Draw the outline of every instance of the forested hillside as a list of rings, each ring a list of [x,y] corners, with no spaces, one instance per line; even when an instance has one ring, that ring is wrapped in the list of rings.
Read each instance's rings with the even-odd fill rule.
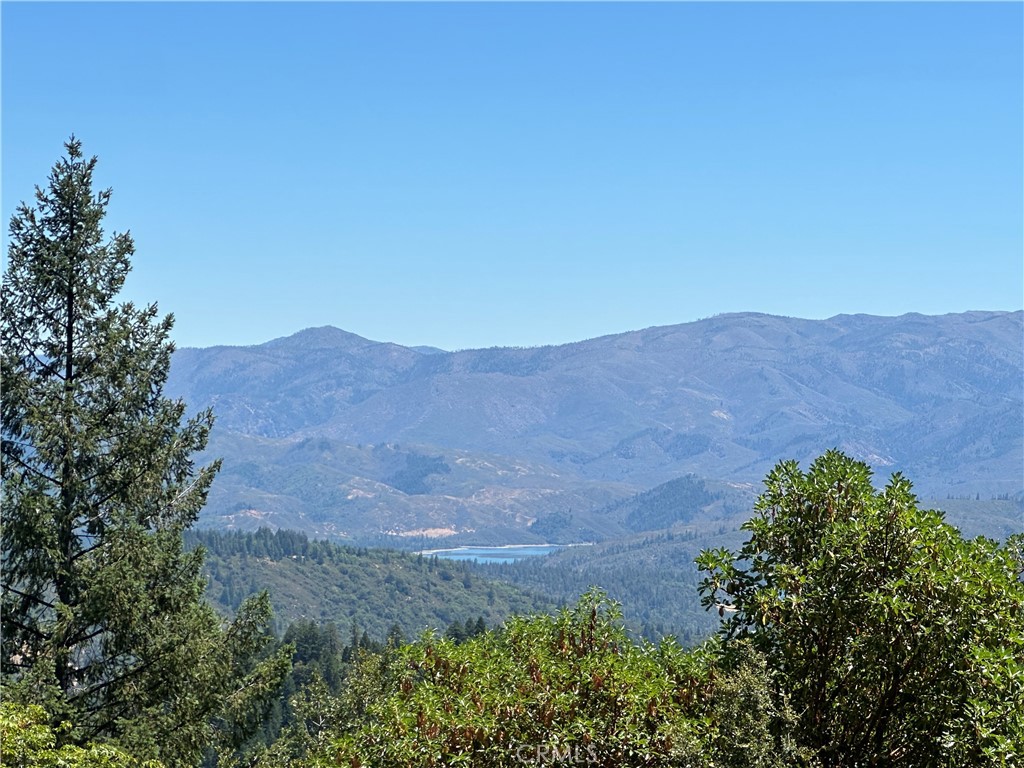
[[[427,635],[412,643],[392,645],[357,662],[336,694],[311,689],[293,701],[306,720],[295,720],[254,760],[259,766],[371,764],[442,767],[462,762],[483,768],[578,761],[605,766],[691,766],[695,768],[831,768],[883,764],[897,768],[923,768],[948,764],[1014,767],[1024,747],[1024,601],[1022,541],[1019,535],[1003,545],[985,539],[965,540],[936,513],[917,508],[909,480],[894,474],[881,491],[872,486],[870,468],[834,450],[817,459],[805,473],[795,462],[781,462],[770,474],[752,517],[743,525],[744,541],[703,550],[698,556],[700,602],[720,625],[719,635],[699,647],[683,647],[669,637],[652,644],[628,636],[616,605],[594,589],[555,615],[513,618],[500,629],[457,640]]]
[[[526,590],[489,576],[471,564],[386,550],[344,547],[325,541],[311,541],[303,533],[262,528],[254,532],[223,533],[210,531],[191,532],[186,540],[206,549],[207,596],[225,612],[234,611],[244,599],[265,589],[269,592],[279,635],[289,624],[301,620],[335,624],[346,636],[351,630],[381,643],[395,626],[407,637],[415,637],[428,628],[442,633],[455,622],[475,621],[481,617],[488,627],[501,625],[509,615],[551,610],[553,603],[539,590]]]
[[[207,449],[215,415],[168,395],[174,317],[118,298],[135,250],[130,234],[104,235],[101,225],[112,193],[93,189],[94,158],[71,136],[44,186],[13,215],[0,310],[2,429],[0,560],[0,764],[14,768],[430,768],[584,764],[615,768],[1018,768],[1024,748],[1024,497],[1020,490],[1021,312],[897,318],[842,317],[818,323],[748,314],[539,350],[421,351],[378,345],[327,329],[251,349],[195,358],[198,382],[225,381],[226,444],[238,450],[219,461]],[[386,541],[410,550],[441,541],[496,541],[513,536],[577,544],[531,561],[491,567],[390,549],[339,545],[336,540]],[[197,524],[223,467],[233,501],[206,521],[237,530],[204,530]],[[929,505],[899,469],[913,466],[934,484]],[[750,478],[774,451],[791,457],[774,462],[756,487]],[[286,518],[300,521],[332,541],[279,527]],[[430,439],[426,445],[378,440],[384,433]],[[294,378],[296,358],[322,365]],[[841,444],[804,461],[822,439]]]
[[[178,350],[168,388],[195,408],[214,406],[219,422],[208,454],[226,459],[202,523],[213,528],[283,527],[355,540],[424,532],[496,543],[543,540],[531,529],[546,530],[545,516],[572,514],[599,534],[621,535],[622,529],[603,527],[598,509],[689,473],[713,483],[756,483],[781,455],[807,460],[834,446],[889,471],[905,471],[930,495],[997,495],[1021,492],[1020,466],[1024,463],[1024,365],[1020,343],[1024,311],[883,317],[844,314],[825,320],[802,320],[747,312],[550,347],[427,353],[365,339],[331,327],[306,330],[259,346]]]
[[[345,633],[354,626],[379,642],[394,625],[411,637],[427,626],[443,631],[454,622],[481,617],[493,628],[507,616],[571,603],[596,584],[622,605],[624,623],[632,634],[654,639],[670,633],[689,643],[703,639],[713,630],[714,620],[700,607],[696,592],[697,572],[693,561],[702,549],[736,545],[756,497],[736,489],[712,490],[695,478],[684,477],[610,506],[603,513],[618,521],[670,523],[659,530],[647,530],[582,547],[572,547],[505,565],[453,561],[416,555],[416,548],[430,546],[431,539],[407,540],[407,551],[339,545],[328,540],[311,540],[301,532],[263,528],[247,532],[192,531],[187,540],[207,549],[208,597],[224,611],[234,610],[246,596],[269,588],[279,631],[298,619],[335,623]],[[924,500],[922,506],[939,510],[968,537],[982,535],[1003,540],[1022,529],[1024,502],[1021,498],[981,499],[973,498]],[[551,541],[583,541],[594,531],[580,528],[574,515],[557,516],[547,538]]]

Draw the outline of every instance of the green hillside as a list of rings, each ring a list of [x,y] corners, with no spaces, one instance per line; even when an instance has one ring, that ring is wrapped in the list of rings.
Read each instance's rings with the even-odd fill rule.
[[[624,620],[632,631],[652,639],[671,633],[690,644],[712,633],[716,619],[700,606],[697,592],[698,574],[693,560],[702,549],[738,545],[742,537],[739,527],[749,513],[738,513],[744,496],[739,489],[707,489],[692,478],[682,478],[608,509],[612,515],[641,520],[667,509],[666,500],[681,495],[706,494],[730,512],[717,518],[686,520],[664,530],[648,531],[590,546],[570,547],[550,555],[503,565],[486,565],[433,558],[387,549],[368,549],[309,539],[303,533],[286,530],[224,533],[208,530],[189,532],[189,540],[207,548],[208,597],[224,612],[234,611],[248,594],[269,589],[279,636],[296,619],[336,623],[344,633],[354,626],[380,641],[395,624],[410,638],[429,626],[442,632],[453,623],[482,617],[490,628],[502,623],[509,615],[542,612],[571,603],[594,585],[622,604]],[[942,510],[947,520],[969,538],[982,535],[1001,540],[1021,530],[1024,511],[1020,498],[986,499],[924,499],[921,507]]]
[[[552,602],[523,588],[481,575],[480,569],[469,564],[392,551],[349,547],[307,538],[303,533],[262,528],[252,533],[199,531],[188,533],[189,543],[206,548],[206,570],[209,577],[208,596],[221,611],[234,611],[246,596],[264,589],[269,591],[279,634],[291,623],[301,619],[338,624],[343,630],[353,626],[380,641],[395,624],[408,636],[415,636],[427,627],[443,631],[454,622],[483,617],[488,627],[500,624],[511,614],[545,612],[553,608]]]

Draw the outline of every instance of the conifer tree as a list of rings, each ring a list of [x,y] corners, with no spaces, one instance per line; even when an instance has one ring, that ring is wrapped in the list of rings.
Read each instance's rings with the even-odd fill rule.
[[[249,660],[265,644],[269,607],[266,597],[247,603],[230,625],[224,626],[204,598],[201,549],[184,550],[181,534],[196,521],[219,464],[196,469],[192,456],[205,447],[213,419],[210,410],[185,420],[185,404],[163,396],[173,348],[171,315],[160,317],[155,304],[143,307],[115,301],[129,271],[135,245],[127,232],[105,239],[101,224],[112,193],[92,191],[96,158],[86,159],[74,136],[32,205],[20,204],[11,220],[7,268],[4,274],[0,342],[2,385],[2,672],[5,686],[24,700],[46,705],[55,721],[70,720],[74,725],[69,741],[112,740],[169,765],[195,764],[219,727],[223,743],[238,744],[288,663],[284,653],[259,666]]]

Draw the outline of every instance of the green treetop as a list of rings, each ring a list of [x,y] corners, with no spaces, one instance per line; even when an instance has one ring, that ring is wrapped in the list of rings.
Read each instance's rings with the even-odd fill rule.
[[[239,741],[241,728],[285,661],[254,669],[245,660],[264,644],[267,600],[253,602],[225,629],[203,598],[202,550],[183,551],[181,533],[195,522],[218,466],[196,469],[192,456],[205,447],[213,416],[208,410],[186,421],[184,403],[163,397],[172,351],[172,316],[159,317],[156,307],[114,303],[128,273],[135,246],[127,232],[105,240],[101,225],[111,191],[93,192],[94,158],[86,159],[73,136],[32,206],[22,204],[11,219],[7,269],[4,274],[0,342],[2,373],[2,603],[4,627],[0,658],[4,682],[29,701],[46,705],[56,722],[68,719],[75,725],[67,740],[114,739],[145,756],[158,757],[169,765],[194,763],[212,736],[210,723],[219,722],[228,741]]]
[[[726,645],[747,638],[762,652],[799,718],[797,739],[815,752],[822,766],[1009,766],[1024,753],[1024,588],[1018,539],[1003,545],[984,539],[967,541],[936,512],[919,510],[909,482],[897,473],[881,492],[872,487],[870,467],[833,450],[816,460],[805,474],[794,461],[782,462],[769,474],[754,517],[743,526],[751,536],[737,553],[722,549],[703,552],[697,563],[708,573],[702,587],[704,604],[724,616]]]

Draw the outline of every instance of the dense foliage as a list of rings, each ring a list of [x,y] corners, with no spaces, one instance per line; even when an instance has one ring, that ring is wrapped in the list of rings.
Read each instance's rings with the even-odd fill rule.
[[[9,768],[162,768],[161,764],[155,761],[140,762],[122,750],[106,744],[87,744],[80,746],[65,744],[58,747],[58,732],[73,729],[71,723],[63,723],[55,729],[50,725],[46,711],[38,705],[23,705],[7,702],[0,704],[0,764]]]
[[[806,474],[793,462],[781,462],[768,477],[754,516],[744,527],[751,536],[737,553],[722,549],[705,552],[699,561],[708,574],[702,586],[705,603],[726,617],[725,643],[748,640],[762,652],[800,717],[797,738],[815,751],[824,766],[885,766],[1012,765],[1024,752],[1024,588],[1019,537],[1002,546],[983,538],[967,541],[937,513],[918,509],[908,481],[897,473],[882,492],[872,488],[868,466],[833,450],[815,461]]]
[[[717,624],[701,607],[697,594],[699,575],[692,562],[702,548],[740,541],[735,531],[716,524],[699,531],[688,528],[639,535],[622,540],[589,546],[571,547],[543,557],[529,558],[510,564],[486,566],[486,572],[524,588],[548,595],[559,604],[570,604],[593,585],[598,585],[623,606],[624,619],[631,631],[653,641],[671,633],[685,644],[694,644],[714,633]]]
[[[263,766],[299,765],[518,766],[525,764],[582,764],[606,766],[780,766],[795,753],[790,739],[770,733],[769,724],[791,722],[789,714],[772,709],[766,668],[749,655],[728,669],[718,666],[713,646],[687,651],[668,639],[657,645],[632,642],[622,625],[617,606],[595,591],[584,596],[576,606],[556,614],[512,619],[500,631],[488,632],[459,644],[429,633],[416,642],[363,658],[340,696],[316,695],[296,704],[307,716],[298,727],[262,756]],[[721,725],[724,714],[737,718]]]
[[[739,551],[708,550],[698,558],[705,571],[704,602],[724,619],[721,638],[687,652],[670,639],[654,644],[629,638],[614,606],[594,592],[560,615],[510,619],[504,628],[455,643],[434,634],[360,658],[337,695],[314,686],[302,691],[293,704],[303,715],[261,758],[263,765],[501,765],[540,764],[845,767],[850,766],[1015,766],[1024,749],[1024,589],[1020,538],[1001,546],[986,539],[966,541],[936,513],[919,510],[906,480],[897,475],[882,492],[872,488],[868,466],[831,451],[802,473],[794,462],[783,462],[769,476],[755,516],[743,527],[752,535]]]
[[[229,749],[241,742],[288,665],[285,651],[259,665],[251,660],[265,646],[269,607],[265,597],[248,602],[226,627],[205,600],[201,550],[185,551],[181,533],[195,522],[218,465],[196,471],[191,456],[205,446],[213,417],[208,411],[183,422],[185,404],[163,397],[173,345],[168,339],[173,317],[158,318],[157,308],[114,303],[129,270],[134,247],[130,235],[118,233],[106,242],[101,225],[111,192],[91,189],[96,160],[83,158],[80,143],[72,137],[32,208],[23,203],[11,219],[7,269],[4,274],[0,344],[3,383],[2,398],[2,670],[6,696],[47,707],[53,726],[70,721],[72,728],[56,732],[58,741],[77,744],[112,738],[139,756],[159,757],[170,765],[193,764],[213,740]]]

